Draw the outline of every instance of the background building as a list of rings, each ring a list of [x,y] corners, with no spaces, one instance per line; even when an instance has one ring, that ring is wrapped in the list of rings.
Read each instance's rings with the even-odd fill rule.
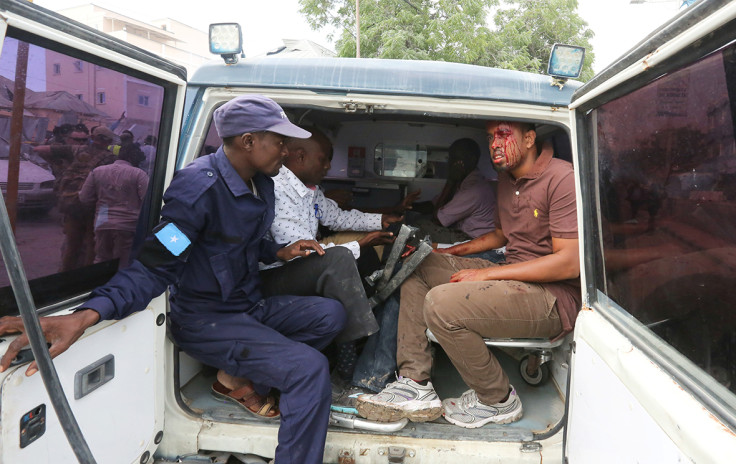
[[[169,18],[160,19],[147,23],[102,7],[92,4],[88,4],[75,7],[57,10],[57,12],[88,26],[130,43],[138,47],[156,54],[164,58],[186,67],[189,75],[200,65],[214,57],[209,51],[208,38],[208,33]]]

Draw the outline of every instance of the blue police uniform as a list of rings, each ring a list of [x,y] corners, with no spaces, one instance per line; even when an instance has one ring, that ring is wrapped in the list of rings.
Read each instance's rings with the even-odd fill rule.
[[[137,260],[112,278],[108,284],[95,290],[83,307],[96,310],[103,319],[119,319],[145,308],[150,300],[161,293],[170,285],[171,333],[179,347],[196,359],[233,375],[250,379],[257,385],[280,389],[281,422],[275,460],[279,464],[322,464],[331,396],[328,362],[320,352],[345,325],[345,310],[339,302],[321,297],[280,296],[263,299],[261,294],[258,262],[274,262],[280,245],[263,239],[274,218],[273,179],[260,173],[252,178],[258,196],[253,195],[220,148],[215,154],[199,158],[176,174],[164,196],[165,204],[161,211],[162,221],[147,239]]]

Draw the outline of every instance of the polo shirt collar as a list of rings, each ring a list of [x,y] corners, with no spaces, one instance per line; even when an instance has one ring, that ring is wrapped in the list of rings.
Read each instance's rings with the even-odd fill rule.
[[[553,157],[553,150],[551,146],[545,145],[542,150],[531,169],[527,174],[516,180],[527,179],[535,179],[539,177],[547,168],[550,162]]]
[[[222,146],[221,145],[217,152],[213,155],[214,159],[214,164],[223,180],[230,191],[237,197],[247,194],[252,194],[245,182],[240,176],[234,168],[225,154]]]

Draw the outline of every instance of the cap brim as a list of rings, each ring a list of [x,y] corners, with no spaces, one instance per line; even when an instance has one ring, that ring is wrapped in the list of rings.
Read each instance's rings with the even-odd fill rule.
[[[277,124],[266,129],[268,131],[274,132],[288,137],[300,138],[305,139],[311,137],[311,133],[303,129],[302,129],[288,121],[284,121]]]

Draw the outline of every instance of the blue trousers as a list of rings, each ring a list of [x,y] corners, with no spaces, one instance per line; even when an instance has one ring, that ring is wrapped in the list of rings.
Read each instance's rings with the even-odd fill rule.
[[[394,380],[397,369],[396,362],[397,338],[399,307],[399,301],[398,292],[394,292],[386,301],[376,307],[374,311],[380,327],[378,332],[368,337],[362,352],[358,359],[352,380],[352,385],[362,387],[375,392],[379,392],[390,382]]]
[[[172,335],[181,349],[202,363],[219,368],[231,375],[248,378],[256,384],[277,388],[281,393],[279,406],[281,414],[275,460],[278,464],[322,464],[328,423],[331,398],[330,377],[327,358],[321,352],[343,328],[345,321],[345,310],[338,301],[320,297],[277,296],[266,299],[246,311],[220,312],[207,314],[208,323],[202,323],[202,317],[193,318],[190,326],[186,321],[172,324]]]

